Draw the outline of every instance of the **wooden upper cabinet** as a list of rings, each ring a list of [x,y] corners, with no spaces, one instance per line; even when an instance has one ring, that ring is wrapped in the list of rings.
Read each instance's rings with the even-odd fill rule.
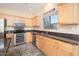
[[[15,22],[16,20],[20,20],[21,22],[25,24],[25,26],[29,26],[27,27],[32,26],[32,19],[31,18],[19,17],[14,17]]]
[[[58,5],[58,9],[59,21],[60,24],[78,24],[78,4],[74,4],[70,3],[71,4],[62,4]]]
[[[0,18],[6,19],[7,21],[7,26],[12,26],[13,22],[12,24],[13,20],[13,16],[0,13]]]
[[[8,19],[7,20],[7,26],[11,26],[15,23],[14,22],[18,20],[24,23],[25,23],[26,26],[32,26],[32,18],[26,17],[17,16],[13,15],[9,15],[4,13],[0,13],[0,18]]]
[[[41,17],[37,16],[33,18],[32,21],[32,26],[40,26],[40,23],[39,18]]]
[[[25,24],[25,26],[29,26],[27,27],[32,26],[32,19],[28,18],[27,19],[23,19],[23,20]]]

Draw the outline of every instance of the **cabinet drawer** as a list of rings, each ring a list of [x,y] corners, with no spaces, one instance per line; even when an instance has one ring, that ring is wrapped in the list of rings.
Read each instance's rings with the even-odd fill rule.
[[[72,56],[72,50],[70,50],[66,48],[62,47],[58,47],[57,50],[57,56]]]
[[[65,42],[59,41],[58,42],[58,46],[61,47],[69,49],[67,50],[72,50],[73,49],[73,45]]]
[[[52,38],[48,38],[46,37],[49,44],[52,45],[57,45],[57,40],[56,40]]]

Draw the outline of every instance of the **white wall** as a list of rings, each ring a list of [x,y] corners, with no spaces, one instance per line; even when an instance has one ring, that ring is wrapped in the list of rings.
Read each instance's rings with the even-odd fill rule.
[[[2,13],[12,15],[24,17],[28,17],[29,18],[33,17],[33,15],[30,15],[26,13],[26,14],[22,12],[21,13],[18,9],[18,11],[16,10],[12,10],[1,8],[0,9],[0,13]]]
[[[38,16],[40,16],[40,29],[43,29],[43,14],[51,10],[52,9],[57,7],[57,4],[55,3],[49,3],[51,4],[46,4],[46,5],[43,9],[39,11]]]

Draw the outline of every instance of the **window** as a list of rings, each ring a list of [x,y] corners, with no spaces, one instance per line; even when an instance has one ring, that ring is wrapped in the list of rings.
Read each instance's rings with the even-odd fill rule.
[[[50,22],[50,28],[53,29],[57,29],[58,17],[58,15],[53,15],[52,17],[51,15]]]
[[[43,18],[44,25],[44,29],[49,29],[50,28],[50,24],[49,17],[44,17],[46,18]]]
[[[44,25],[44,29],[57,29],[58,18],[58,14],[56,10],[54,10],[50,13],[49,17],[47,14],[43,19]]]

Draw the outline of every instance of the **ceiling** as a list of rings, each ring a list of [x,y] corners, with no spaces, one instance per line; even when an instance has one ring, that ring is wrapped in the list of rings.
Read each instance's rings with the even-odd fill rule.
[[[39,11],[47,4],[45,3],[0,3],[0,10],[2,10],[4,12],[13,11],[11,12],[15,13],[15,11],[20,14],[22,14],[26,16],[31,16],[29,15],[34,16],[38,13],[39,13]]]

